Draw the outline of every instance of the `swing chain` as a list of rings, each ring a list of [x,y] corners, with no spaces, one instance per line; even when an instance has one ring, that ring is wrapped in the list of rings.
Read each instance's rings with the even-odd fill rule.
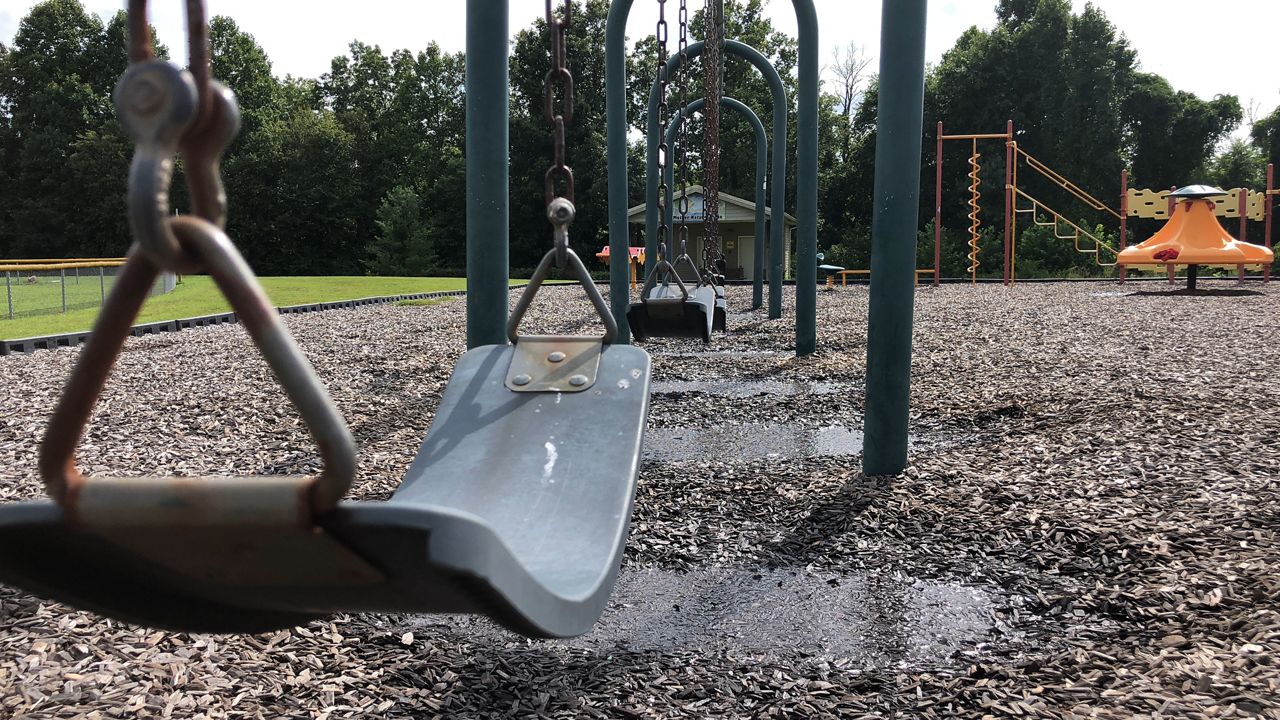
[[[657,166],[659,182],[656,203],[658,209],[659,221],[657,244],[659,262],[664,261],[667,256],[667,243],[670,237],[670,227],[667,220],[667,195],[669,187],[666,181],[666,169],[668,162],[669,145],[666,141],[665,131],[669,121],[669,107],[667,99],[668,78],[668,42],[669,32],[666,17],[666,0],[658,0],[659,15],[655,31],[655,37],[657,45],[657,56],[659,92],[658,115],[659,141]]]
[[[553,161],[544,178],[544,191],[548,217],[554,228],[555,261],[557,268],[564,269],[568,261],[568,228],[575,216],[573,171],[566,163],[566,126],[573,122],[575,101],[573,77],[567,66],[567,33],[572,23],[572,0],[565,0],[562,18],[555,17],[554,0],[547,0],[545,5],[550,49],[551,68],[544,78],[544,118],[552,129]],[[557,178],[564,181],[564,194],[557,192]],[[563,105],[557,112],[556,104],[557,86]]]
[[[680,238],[681,254],[687,254],[689,231],[687,220],[690,208],[688,193],[689,156],[687,142],[687,125],[690,114],[688,100],[688,76],[691,71],[689,66],[688,41],[689,20],[687,0],[680,0],[679,15],[679,37],[680,69],[679,83],[681,120],[678,133],[681,196],[676,201],[677,209],[680,215]]]

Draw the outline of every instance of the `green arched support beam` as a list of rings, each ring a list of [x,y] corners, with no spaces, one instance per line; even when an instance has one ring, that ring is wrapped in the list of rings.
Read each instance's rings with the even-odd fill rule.
[[[897,474],[905,468],[908,456],[909,404],[916,248],[922,143],[927,0],[883,0],[882,42],[875,175],[863,469],[867,475]]]
[[[765,182],[768,171],[768,156],[769,150],[766,132],[762,122],[754,111],[739,100],[722,96],[720,104],[737,112],[752,125],[755,132],[757,155],[754,204],[756,208],[753,283],[753,310],[763,306],[763,292],[766,212]],[[679,130],[685,120],[701,110],[706,104],[706,98],[699,98],[688,105],[670,121],[666,132],[667,147],[674,147]],[[667,187],[666,218],[668,223],[672,223],[674,216],[673,198],[675,166],[671,162],[666,169]],[[773,179],[774,184],[780,181]]]
[[[786,145],[788,104],[785,88],[777,71],[765,56],[755,49],[739,41],[727,40],[724,49],[726,53],[738,56],[754,65],[769,83],[773,101],[773,167],[770,205],[775,213],[785,212]],[[646,242],[646,273],[651,270],[651,263],[656,262],[658,212],[656,199],[659,186],[658,157],[660,134],[657,117],[660,99],[659,86],[656,79],[650,93],[647,129],[647,161],[645,238]],[[769,318],[774,319],[782,317],[782,294],[785,258],[785,222],[772,222],[770,227],[769,298]],[[681,55],[673,55],[667,63],[669,78],[681,70]],[[688,45],[687,55],[691,59],[701,56],[706,45],[702,41]]]
[[[817,14],[812,0],[792,0],[797,16],[799,51],[799,91],[797,121],[797,215],[799,222],[797,288],[797,354],[811,354],[816,348],[816,283],[818,131],[819,86],[819,43]],[[627,228],[628,194],[626,50],[626,25],[634,0],[615,0],[611,3],[606,32],[606,108],[608,132],[609,224],[611,255],[611,304],[624,340],[629,336],[623,328],[629,297],[629,245]],[[774,154],[785,154],[784,144],[775,146]]]

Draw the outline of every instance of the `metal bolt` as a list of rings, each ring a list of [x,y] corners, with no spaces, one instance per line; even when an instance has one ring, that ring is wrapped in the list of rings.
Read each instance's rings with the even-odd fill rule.
[[[565,353],[557,351],[552,353],[548,355],[548,361],[552,363],[559,363],[565,360],[567,356]]]
[[[527,374],[522,374],[515,376],[512,380],[513,383],[518,386],[524,386],[530,384],[532,380],[531,376]]]
[[[584,375],[578,374],[570,377],[569,382],[572,386],[577,387],[582,387],[588,383],[588,378]]]
[[[165,94],[151,78],[139,77],[130,86],[128,92],[128,100],[130,108],[137,113],[144,115],[150,115],[161,107],[165,98]]]
[[[572,223],[576,214],[576,209],[572,202],[562,197],[556,197],[548,207],[548,218],[555,225],[567,225]]]

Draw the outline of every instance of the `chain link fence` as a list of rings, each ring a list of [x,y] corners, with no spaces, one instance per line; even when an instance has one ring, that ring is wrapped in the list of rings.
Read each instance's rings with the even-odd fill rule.
[[[0,318],[10,319],[57,313],[101,306],[112,287],[123,263],[123,258],[106,259],[40,260],[0,260],[0,271],[3,275],[3,294],[0,299]],[[176,285],[176,277],[170,273],[163,273],[151,290],[150,296],[165,294],[172,291]]]

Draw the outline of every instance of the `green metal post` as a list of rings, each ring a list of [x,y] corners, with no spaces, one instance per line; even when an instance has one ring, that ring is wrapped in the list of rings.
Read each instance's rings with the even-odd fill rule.
[[[770,84],[773,103],[773,167],[771,175],[776,181],[771,184],[771,211],[773,215],[770,222],[769,317],[775,319],[782,317],[782,298],[785,239],[785,181],[778,179],[786,177],[787,108],[788,104],[785,88],[777,71],[765,56],[755,49],[741,42],[729,40],[725,43],[725,52],[746,60],[756,67]],[[651,88],[646,134],[648,166],[647,170],[645,231],[647,260],[656,260],[656,233],[658,218],[656,199],[659,182],[657,164],[657,150],[660,138],[657,116],[659,100],[658,86],[656,79]],[[687,54],[691,60],[703,54],[704,42],[689,44]],[[681,57],[675,54],[668,62],[668,74],[671,78],[680,69]],[[652,268],[646,261],[646,272]]]
[[[105,269],[103,266],[99,266],[100,292],[100,305],[105,305],[106,296],[105,285]]]
[[[796,353],[799,357],[816,352],[816,315],[818,183],[818,124],[820,80],[818,55],[819,51],[818,20],[812,0],[792,0],[797,14],[799,54],[798,75],[797,142],[797,179],[796,212],[799,224],[796,253]]]
[[[60,268],[60,278],[61,300],[61,311],[64,315],[67,311],[66,281],[65,268]]]
[[[613,0],[610,6],[606,30],[606,98],[610,266],[610,303],[618,328],[618,343],[625,344],[631,340],[626,314],[630,299],[630,243],[627,214],[629,206],[628,147],[626,60],[626,24],[633,0]]]
[[[12,320],[14,317],[14,310],[11,279],[11,273],[8,271],[5,272],[5,279],[8,313],[8,318]]]
[[[506,330],[509,288],[509,159],[508,0],[467,0],[466,56],[467,274],[467,347],[507,343]]]
[[[753,310],[763,306],[763,288],[765,253],[766,221],[765,213],[766,207],[765,187],[768,168],[768,142],[765,128],[756,113],[743,103],[733,98],[721,97],[721,105],[736,111],[753,126],[756,138],[757,155],[755,189],[755,202],[756,210],[753,285]],[[674,148],[680,126],[683,122],[705,106],[706,98],[700,98],[692,102],[672,119],[666,131],[666,141],[669,147]],[[667,169],[667,180],[668,194],[666,206],[668,224],[674,220],[674,164],[668,164]]]
[[[923,127],[925,37],[928,0],[883,0],[881,59],[875,175],[863,469],[867,475],[897,474],[906,467],[907,455],[915,264]]]

